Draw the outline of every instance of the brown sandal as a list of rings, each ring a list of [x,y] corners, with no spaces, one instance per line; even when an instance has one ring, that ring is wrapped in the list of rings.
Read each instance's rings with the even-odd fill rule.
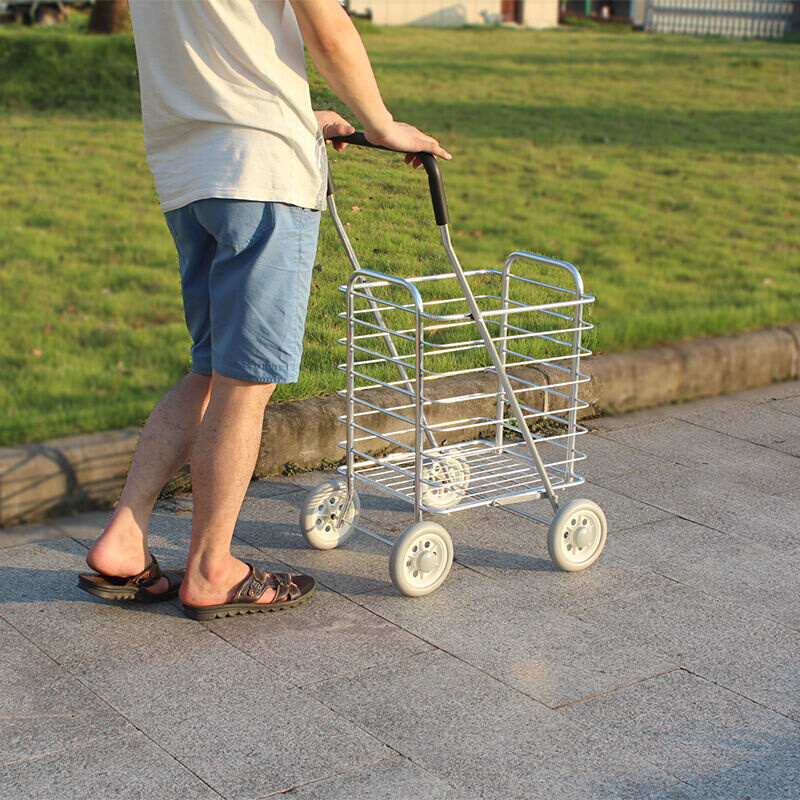
[[[249,574],[240,585],[232,601],[221,605],[207,606],[182,605],[187,616],[197,620],[203,621],[232,616],[276,611],[296,606],[306,601],[314,593],[316,585],[315,579],[309,575],[291,575],[287,573],[269,573],[248,563]],[[268,588],[276,588],[275,598],[268,603],[257,603]]]
[[[118,577],[105,575],[100,573],[80,574],[78,587],[102,599],[123,600],[144,603],[153,603],[173,599],[178,593],[185,571],[179,570],[162,571],[155,556],[150,552],[151,562],[141,573],[131,577]],[[155,593],[148,590],[163,577],[167,578],[169,586],[163,593]]]

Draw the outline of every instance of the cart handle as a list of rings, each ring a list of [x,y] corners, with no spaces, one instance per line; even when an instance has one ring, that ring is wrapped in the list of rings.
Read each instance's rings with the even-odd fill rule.
[[[438,162],[435,156],[426,152],[410,153],[420,159],[427,173],[436,224],[441,227],[449,224],[449,212],[444,187]],[[373,144],[368,140],[363,132],[356,132],[347,136],[331,137],[330,142],[340,142],[393,152],[399,152],[383,146]],[[327,195],[334,195],[335,187],[329,168],[328,175]]]

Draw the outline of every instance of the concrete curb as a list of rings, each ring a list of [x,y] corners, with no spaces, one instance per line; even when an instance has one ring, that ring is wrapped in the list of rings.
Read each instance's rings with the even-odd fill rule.
[[[651,349],[594,356],[583,362],[583,368],[593,379],[580,394],[591,405],[583,415],[614,414],[671,403],[734,392],[800,377],[800,322],[784,327],[674,344]],[[123,485],[139,435],[139,428],[126,429],[64,438],[38,444],[0,449],[0,527],[7,527],[75,511],[111,507]],[[341,459],[343,453],[336,445],[344,434],[336,419],[344,413],[344,400],[334,395],[269,406],[265,414],[263,440],[254,476],[262,478],[292,470],[313,469]],[[493,401],[472,402],[440,407],[453,419],[493,413]],[[189,489],[188,468],[184,467],[165,489],[166,495]],[[439,382],[438,390],[451,397],[462,393],[463,376]],[[468,378],[470,392],[484,386],[490,392],[494,382],[490,375]],[[543,386],[551,382],[546,370],[528,368],[527,376]],[[379,405],[382,393],[377,391],[372,398]]]

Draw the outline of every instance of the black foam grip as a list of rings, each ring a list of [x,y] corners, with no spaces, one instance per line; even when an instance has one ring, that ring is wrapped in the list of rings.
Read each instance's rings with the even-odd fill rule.
[[[438,162],[435,156],[428,152],[410,153],[420,159],[427,173],[430,192],[436,223],[440,226],[449,224],[449,212],[444,187]],[[330,138],[334,142],[341,141],[349,144],[394,152],[399,152],[383,146],[371,143],[362,132],[357,132],[347,136]],[[328,194],[332,194],[334,190],[333,182],[329,170],[328,189]]]

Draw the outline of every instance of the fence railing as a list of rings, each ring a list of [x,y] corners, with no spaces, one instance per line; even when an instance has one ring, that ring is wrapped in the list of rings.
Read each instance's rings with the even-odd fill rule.
[[[645,30],[649,32],[696,35],[714,35],[741,38],[771,38],[782,37],[800,23],[800,0],[645,0]]]

